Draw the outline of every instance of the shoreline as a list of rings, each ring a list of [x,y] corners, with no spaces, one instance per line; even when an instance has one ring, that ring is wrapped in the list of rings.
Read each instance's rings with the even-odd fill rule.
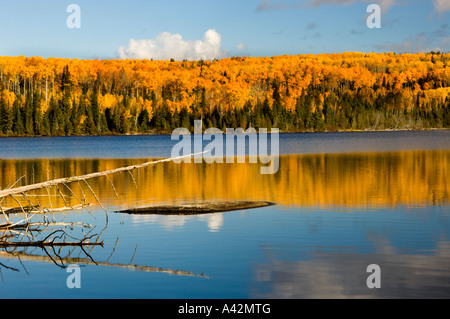
[[[286,134],[309,133],[335,133],[368,132],[392,132],[415,131],[445,131],[450,130],[450,128],[403,128],[405,129],[399,128],[401,129],[367,129],[361,130],[355,129],[341,130],[337,130],[311,131],[307,130],[303,131],[279,131],[279,134]],[[159,132],[155,133],[138,133],[116,134],[112,133],[96,135],[86,135],[82,134],[78,135],[57,135],[53,136],[43,135],[0,135],[0,138],[50,138],[73,137],[104,137],[127,136],[169,136],[173,133],[163,132]],[[221,131],[222,134],[226,135],[226,132]],[[193,131],[189,133],[193,136]]]

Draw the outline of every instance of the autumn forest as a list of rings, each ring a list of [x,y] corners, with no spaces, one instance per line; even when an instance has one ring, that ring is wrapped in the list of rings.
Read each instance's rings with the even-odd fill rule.
[[[450,53],[431,52],[426,54],[353,53],[264,57],[236,57],[210,61],[87,60],[29,57],[0,57],[0,136],[52,136],[169,133],[175,128],[184,127],[192,130],[194,119],[202,119],[204,127],[233,128],[266,128],[277,127],[284,132],[312,131],[450,128]]]

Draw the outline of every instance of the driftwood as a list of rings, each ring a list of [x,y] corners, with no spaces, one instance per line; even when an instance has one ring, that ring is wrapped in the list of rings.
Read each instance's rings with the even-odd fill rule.
[[[122,172],[130,171],[135,169],[142,168],[160,163],[172,161],[195,156],[205,153],[204,151],[200,153],[192,154],[178,157],[174,158],[169,158],[140,164],[124,167],[119,168],[106,171],[93,173],[79,176],[67,177],[34,184],[2,190],[0,192],[0,198],[11,196],[19,194],[24,194],[27,192],[69,183],[84,181],[94,178],[105,176]]]
[[[176,275],[208,277],[202,274],[198,275],[188,271],[184,271],[137,265],[110,264],[109,261],[96,263],[85,248],[90,247],[103,246],[103,241],[100,241],[101,234],[108,226],[108,213],[86,180],[105,176],[111,184],[117,196],[117,192],[108,175],[124,172],[129,172],[136,186],[136,181],[130,171],[161,163],[196,156],[207,152],[203,152],[174,158],[170,158],[89,174],[56,179],[24,186],[14,187],[22,177],[7,189],[0,190],[0,215],[5,219],[6,223],[0,223],[0,249],[4,249],[7,256],[14,256],[20,259],[27,258],[35,260],[49,260],[63,268],[65,263],[79,263],[118,267],[124,267],[132,270],[167,273]],[[80,182],[84,183],[92,193],[98,203],[106,212],[106,225],[100,234],[88,235],[96,227],[78,223],[68,223],[57,221],[54,215],[52,220],[47,217],[48,213],[61,212],[68,210],[87,208],[90,204],[85,202],[85,197]],[[68,248],[72,247],[80,249],[89,258],[73,258],[60,256],[63,247]],[[55,188],[64,201],[64,207],[53,207],[50,197],[49,189]],[[31,195],[32,191],[46,189],[50,207],[41,206],[36,197],[46,195]],[[70,206],[64,197],[59,186],[67,188],[72,195],[77,199],[80,205]],[[47,256],[30,255],[23,252],[17,252],[18,249],[23,250],[30,248],[35,249],[36,247],[42,249]],[[70,231],[77,226],[89,228],[87,234],[83,228],[81,238],[74,238]],[[5,208],[1,206],[2,201],[9,197],[17,203],[19,207]],[[77,197],[68,184],[77,182],[83,194],[81,199]],[[10,220],[10,216],[22,213],[25,215],[24,219],[17,221]],[[34,217],[40,217],[41,221],[35,222],[30,221]],[[0,266],[10,269],[13,269],[1,263]],[[4,257],[1,252],[0,250],[0,257]],[[35,204],[30,200],[34,198]]]
[[[9,226],[14,223],[9,218],[9,214],[18,213],[22,212],[26,218],[18,223],[29,223],[31,217],[40,214],[44,215],[48,213],[76,209],[80,207],[85,208],[91,204],[84,203],[84,192],[82,200],[77,197],[68,184],[77,182],[81,189],[80,182],[84,182],[93,195],[98,204],[106,211],[106,222],[108,223],[108,210],[103,206],[98,197],[87,181],[87,180],[99,177],[106,177],[110,182],[116,194],[116,189],[107,175],[116,174],[122,172],[129,172],[131,175],[135,184],[137,185],[131,172],[133,170],[146,167],[160,163],[169,162],[175,160],[179,160],[203,154],[210,151],[186,155],[173,158],[168,158],[114,169],[110,170],[82,175],[56,179],[24,186],[14,187],[22,177],[7,189],[0,190],[0,212],[7,222],[0,225],[0,229]],[[61,208],[53,208],[50,200],[50,209],[42,207],[38,204],[33,204],[29,198],[28,194],[33,191],[42,189],[46,189],[50,199],[49,187],[58,190],[59,194],[64,200],[65,207]],[[59,187],[61,185],[68,189],[72,195],[79,201],[80,205],[68,207],[66,200]],[[7,209],[3,208],[1,203],[8,196],[18,204],[18,208]],[[28,204],[28,206],[24,206],[15,196],[21,196]]]
[[[63,229],[73,229],[74,227],[87,228],[94,227],[91,225],[80,223],[65,223],[61,222],[57,223],[51,222],[43,222],[41,223],[36,223],[14,224],[0,228],[2,232],[0,235],[0,248],[31,247],[60,247],[77,246],[81,247],[86,246],[103,246],[103,242],[96,241],[92,242],[89,240],[98,235],[84,236],[80,240],[73,241],[74,238]],[[62,227],[55,230],[51,229],[51,227]],[[46,236],[42,239],[38,239],[38,236]],[[66,238],[71,238],[71,241],[67,241]]]
[[[81,205],[76,205],[69,207],[49,208],[42,208],[38,205],[34,207],[28,206],[23,206],[23,210],[24,210],[28,213],[37,213],[42,212],[51,213],[62,212],[66,211],[79,210],[93,205],[91,204],[79,204]],[[9,216],[11,214],[18,214],[23,212],[21,207],[12,207],[10,208],[3,208],[5,214]]]
[[[189,203],[174,205],[162,205],[130,209],[119,211],[120,213],[135,214],[149,214],[172,215],[189,215],[202,214],[226,212],[231,211],[255,208],[264,207],[274,205],[273,203],[265,201],[227,201],[223,202],[215,201],[210,202]]]
[[[19,247],[64,247],[71,246],[69,247],[80,246],[103,246],[103,242],[93,242],[91,243],[82,241],[72,242],[64,242],[44,241],[37,241],[33,242],[0,242],[0,248]]]

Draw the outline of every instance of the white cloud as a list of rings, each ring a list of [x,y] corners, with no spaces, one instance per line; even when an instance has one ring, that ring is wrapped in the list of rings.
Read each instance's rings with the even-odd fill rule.
[[[450,45],[450,26],[447,24],[442,24],[439,29],[429,32],[422,32],[406,38],[401,42],[397,43],[392,43],[392,42],[373,45],[377,50],[386,51],[393,51],[398,53],[402,53],[406,52],[411,53],[423,52],[438,51],[442,51],[447,52]]]
[[[450,37],[445,37],[447,38],[443,38],[441,41],[441,45],[443,48],[447,48],[446,50],[448,50],[449,47],[450,49]],[[443,50],[444,51],[445,51],[445,49]]]
[[[372,0],[309,0],[309,3],[313,4],[314,6],[327,5],[325,4],[336,5],[349,5],[355,3],[365,3],[369,4],[374,3],[378,4],[383,12],[388,12],[391,8],[395,6],[402,5],[404,2],[404,0],[380,0],[376,1]]]
[[[242,43],[240,43],[235,47],[239,50],[244,50],[246,48],[244,44]]]
[[[373,3],[375,0],[304,0],[300,1],[288,2],[285,0],[280,1],[266,0],[261,0],[261,1],[256,10],[258,11],[279,10],[292,10],[299,9],[305,7],[318,7],[324,5],[333,5],[337,6],[350,5],[356,3]],[[405,0],[378,0],[377,2],[380,6],[383,12],[387,12],[391,8],[394,6],[401,5]],[[444,3],[450,0],[433,0],[436,2],[442,2]]]
[[[319,6],[328,4],[335,5],[346,5],[351,4],[355,2],[355,0],[310,0],[306,2],[314,6]]]
[[[449,40],[450,38],[444,38],[438,41],[429,37],[422,33],[414,36],[408,37],[399,43],[387,43],[379,45],[374,45],[374,47],[382,51],[386,51],[400,53],[425,53],[433,51],[446,51],[445,47],[446,48],[450,42]]]
[[[403,3],[402,1],[392,0],[379,0],[378,3],[380,5],[382,12],[386,13],[389,10],[393,7],[395,6],[402,5]],[[364,2],[372,3],[372,0],[368,0],[370,1],[366,1]]]
[[[386,43],[374,46],[381,51],[390,51],[398,53],[418,53],[420,52],[425,53],[435,49],[432,42],[430,37],[422,33],[411,36],[408,37],[399,43]]]
[[[201,60],[199,59],[209,60],[225,57],[225,53],[221,49],[221,36],[215,29],[210,29],[205,32],[203,39],[194,41],[186,40],[179,34],[172,34],[168,32],[162,32],[153,39],[144,39],[140,40],[130,39],[127,46],[120,46],[117,52],[118,56],[122,59],[146,59],[163,60],[174,59],[180,61],[185,59],[190,60]]]
[[[433,0],[434,8],[435,6],[436,11],[440,14],[444,13],[446,11],[450,11],[450,1],[448,0]]]

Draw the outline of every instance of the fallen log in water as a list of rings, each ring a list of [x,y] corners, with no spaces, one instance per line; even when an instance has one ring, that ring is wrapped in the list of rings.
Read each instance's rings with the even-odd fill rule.
[[[179,204],[161,205],[129,209],[116,212],[120,213],[133,214],[149,214],[172,215],[192,215],[199,214],[216,213],[239,210],[263,207],[274,205],[273,203],[265,201],[226,201],[224,202],[214,201],[212,202],[189,203]]]
[[[50,208],[42,208],[38,205],[33,207],[29,206],[18,207],[4,208],[3,209],[4,214],[8,215],[15,214],[23,213],[24,211],[31,214],[32,213],[36,214],[41,212],[50,213],[62,212],[67,211],[80,210],[86,207],[92,206],[94,204],[87,203],[89,204],[85,204],[75,205],[70,207]]]
[[[85,181],[90,179],[133,170],[150,166],[160,163],[169,162],[173,160],[178,160],[199,155],[208,152],[208,151],[198,153],[181,156],[174,158],[169,158],[140,164],[123,167],[106,171],[92,173],[84,175],[78,176],[67,177],[24,186],[0,190],[0,198],[24,193],[63,184],[67,184],[75,182]]]
[[[0,248],[23,247],[64,247],[71,246],[69,247],[82,246],[102,246],[103,248],[103,241],[101,242],[85,242],[81,241],[73,242],[64,242],[46,241],[24,242],[10,242],[4,241],[6,242],[0,242]]]

